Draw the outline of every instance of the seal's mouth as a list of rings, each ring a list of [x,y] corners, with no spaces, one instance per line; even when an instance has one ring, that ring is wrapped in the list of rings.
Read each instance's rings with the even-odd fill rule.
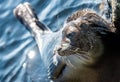
[[[73,57],[73,58],[76,58],[76,61],[77,59],[81,59],[78,61],[84,64],[84,65],[91,65],[91,64],[94,64],[96,60],[97,61],[97,58],[95,57],[97,55],[91,54],[91,52],[87,52],[80,49],[79,47],[69,46],[69,47],[67,47],[65,50],[64,47],[62,47],[58,49],[57,52],[60,56],[65,56],[67,58],[67,60],[74,62],[74,61],[72,61],[69,57]],[[66,61],[66,59],[65,60],[68,64],[70,65],[68,61]],[[70,56],[70,55],[74,55],[74,56]],[[63,48],[63,49],[62,49]],[[69,56],[69,57],[68,56]]]
[[[68,47],[68,48],[64,50],[60,49],[57,51],[60,56],[66,56],[75,55],[71,57],[75,58],[77,59],[75,60],[80,59],[79,62],[80,62],[87,65],[89,64],[93,64],[94,63],[92,55],[90,53],[83,51],[79,48],[78,47],[70,46],[72,47]],[[70,60],[72,59],[67,58],[67,60],[74,62],[75,61]],[[64,60],[69,64],[70,65],[68,61]]]
[[[63,46],[58,49],[57,50],[58,54],[62,56],[64,56],[76,54],[80,53],[81,49],[80,51],[80,48],[69,45],[70,46]]]

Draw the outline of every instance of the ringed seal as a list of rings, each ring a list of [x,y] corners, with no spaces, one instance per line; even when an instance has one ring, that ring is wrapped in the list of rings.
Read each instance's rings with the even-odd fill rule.
[[[56,65],[56,69],[54,64],[50,64],[54,66],[50,66],[50,74],[49,73],[50,78],[54,80],[56,82],[94,82],[99,82],[97,81],[98,76],[97,72],[90,67],[96,65],[97,61],[99,61],[100,57],[104,54],[104,45],[102,39],[103,36],[105,36],[110,33],[114,33],[115,32],[115,28],[113,27],[112,23],[108,23],[108,22],[98,15],[97,16],[96,12],[89,9],[85,9],[83,10],[79,10],[68,17],[64,25],[62,33],[62,38],[60,46],[56,50],[57,52],[55,56],[59,63],[60,64]],[[90,74],[93,74],[93,76],[90,76]],[[53,69],[54,67],[54,71],[51,71]],[[93,78],[94,76],[94,79],[90,79]],[[63,68],[61,67],[62,65],[63,67]],[[60,69],[59,67],[60,65]],[[86,78],[88,79],[85,79]]]

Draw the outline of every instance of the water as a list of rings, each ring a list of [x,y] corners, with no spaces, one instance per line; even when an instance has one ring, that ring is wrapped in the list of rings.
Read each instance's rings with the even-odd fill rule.
[[[21,24],[19,22],[15,17],[13,14],[13,9],[19,4],[27,1],[27,2],[31,3],[31,4],[37,13],[39,20],[46,24],[51,30],[55,31],[62,27],[63,24],[67,16],[68,16],[73,12],[80,9],[89,8],[94,10],[98,12],[98,14],[102,14],[101,13],[99,9],[99,5],[101,2],[101,0],[25,0],[0,0],[0,82],[49,82],[49,80],[47,78],[47,71],[44,66],[43,61],[41,61],[40,54],[37,45],[35,41],[31,35],[25,27]]]

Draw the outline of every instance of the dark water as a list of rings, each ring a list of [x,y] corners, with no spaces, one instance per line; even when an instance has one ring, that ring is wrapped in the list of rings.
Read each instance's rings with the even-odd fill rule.
[[[25,0],[0,0],[0,82],[49,82],[49,80],[47,78],[47,71],[44,67],[44,65],[42,61],[41,60],[40,55],[38,50],[37,45],[35,41],[29,32],[25,28],[22,24],[20,24],[13,14],[13,9],[19,4],[27,1],[27,2],[31,3],[31,4],[37,13],[39,20],[46,24],[51,29],[54,31],[57,30],[62,27],[63,24],[67,16],[68,16],[73,12],[80,9],[89,8],[94,10],[98,12],[98,14],[101,14],[101,10],[99,10],[99,6],[101,2],[101,0]]]

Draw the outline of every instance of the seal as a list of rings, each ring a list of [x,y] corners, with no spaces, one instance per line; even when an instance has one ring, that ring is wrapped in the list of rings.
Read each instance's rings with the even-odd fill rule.
[[[115,31],[115,29],[112,24],[109,23],[102,18],[93,11],[88,9],[83,9],[85,10],[80,10],[74,13],[70,16],[67,19],[64,25],[62,33],[63,35],[60,46],[57,50],[58,58],[56,57],[57,61],[58,59],[61,60],[65,65],[66,66],[62,69],[57,68],[53,70],[55,71],[51,71],[51,75],[50,75],[55,82],[89,82],[87,81],[94,82],[98,82],[97,79],[98,74],[94,71],[96,70],[92,70],[91,67],[92,66],[96,65],[96,62],[99,61],[99,60],[104,53],[104,46],[102,38],[102,36],[105,36],[110,33],[114,33]],[[50,70],[51,70],[55,67],[53,66],[52,65]],[[93,76],[91,77],[88,75],[91,74],[93,74]],[[95,79],[90,79],[90,78],[95,77],[93,78]],[[90,74],[87,74],[85,73],[87,72]],[[58,78],[57,79],[57,80],[54,79]],[[87,79],[87,80],[85,79],[86,77]],[[60,71],[62,70],[62,72]]]
[[[67,18],[64,24],[62,31],[62,35],[59,37],[63,38],[58,41],[60,41],[58,46],[54,47],[52,59],[51,57],[50,62],[48,58],[45,58],[49,61],[44,63],[48,63],[50,64],[45,67],[48,68],[48,78],[54,82],[119,82],[119,77],[120,73],[115,74],[118,70],[120,67],[118,64],[119,60],[120,59],[119,55],[115,55],[120,53],[118,49],[114,46],[120,46],[117,44],[120,40],[115,34],[115,29],[111,22],[109,22],[101,17],[96,12],[89,9],[82,9],[84,10],[79,10],[77,11]],[[15,14],[18,19],[29,29],[31,29],[29,31],[33,33],[33,36],[37,37],[38,32],[40,32],[40,35],[43,36],[43,34],[49,35],[51,32],[44,24],[39,21],[31,8],[28,3],[24,3],[17,7],[14,11]],[[36,39],[38,46],[40,43],[42,38],[38,37],[40,38]],[[112,45],[114,48],[113,50],[111,47]],[[116,62],[115,63],[116,58],[118,61]],[[114,77],[110,76],[114,75]],[[21,13],[23,14],[18,14]],[[44,32],[47,31],[49,32]],[[114,72],[113,70],[114,67]]]

